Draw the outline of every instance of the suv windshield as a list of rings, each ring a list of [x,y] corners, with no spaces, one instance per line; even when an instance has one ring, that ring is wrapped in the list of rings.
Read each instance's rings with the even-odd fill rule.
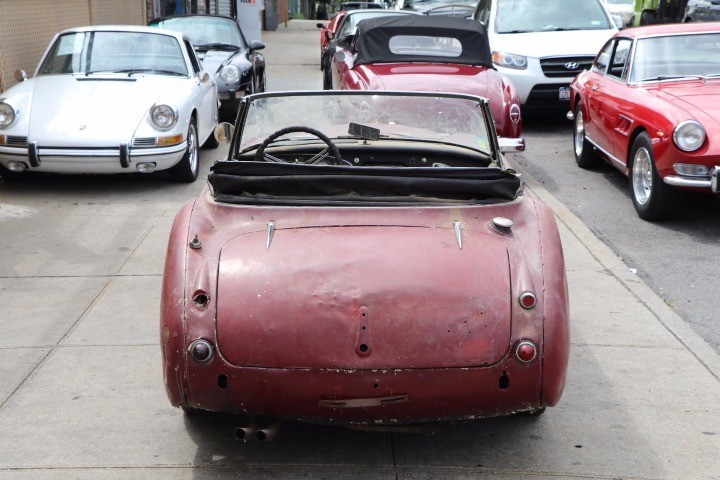
[[[495,30],[499,33],[520,33],[546,31],[585,30],[599,30],[611,28],[611,23],[605,11],[598,0],[498,0]]]

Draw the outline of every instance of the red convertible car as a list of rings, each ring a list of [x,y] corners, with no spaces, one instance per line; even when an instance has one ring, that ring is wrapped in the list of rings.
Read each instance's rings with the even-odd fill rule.
[[[568,298],[562,247],[552,211],[531,193],[500,152],[487,99],[469,95],[419,92],[316,91],[260,93],[243,98],[234,133],[229,123],[219,126],[232,140],[227,159],[216,163],[201,194],[181,207],[171,230],[164,271],[160,327],[164,380],[170,403],[188,409],[235,413],[244,418],[235,433],[243,439],[269,440],[275,433],[248,419],[254,417],[372,426],[469,419],[523,412],[538,412],[558,402],[564,388],[569,351]]]
[[[578,75],[572,84],[571,110],[567,117],[574,120],[574,150],[577,163],[581,168],[592,168],[604,159],[628,176],[631,195],[637,214],[645,220],[659,220],[671,216],[681,203],[679,196],[683,189],[719,193],[718,174],[720,170],[720,60],[717,53],[720,48],[720,23],[691,23],[687,24],[659,25],[623,30],[608,41],[594,61],[591,69]]]
[[[348,11],[340,10],[327,25],[324,23],[320,22],[316,25],[320,30],[320,67],[323,71],[323,60],[325,52],[332,37],[333,37],[339,23]]]
[[[521,151],[526,146],[522,137],[522,124],[519,98],[512,82],[497,72],[493,66],[486,29],[481,23],[466,19],[440,16],[410,15],[398,17],[369,19],[360,22],[353,40],[346,48],[335,53],[331,63],[332,75],[332,88],[354,90],[396,90],[441,91],[478,95],[489,99],[497,131],[502,138],[504,151]]]

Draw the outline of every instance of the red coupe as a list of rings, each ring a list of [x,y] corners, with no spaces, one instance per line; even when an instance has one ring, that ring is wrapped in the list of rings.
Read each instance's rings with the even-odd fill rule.
[[[499,150],[487,99],[449,93],[321,91],[263,93],[244,97],[233,134],[229,124],[220,125],[232,139],[227,159],[214,164],[205,189],[178,212],[170,236],[163,281],[160,329],[165,388],[172,404],[189,410],[228,412],[244,416],[235,434],[244,439],[269,440],[276,430],[248,420],[248,416],[371,426],[468,419],[522,412],[538,412],[559,402],[565,383],[569,349],[568,298],[562,247],[552,211],[529,191]]]
[[[340,10],[327,25],[321,22],[316,25],[320,30],[320,67],[322,71],[324,64],[323,59],[330,41],[334,35],[338,25],[347,12],[344,10]]]
[[[354,90],[390,90],[445,91],[478,95],[489,99],[497,131],[502,138],[504,151],[521,151],[526,146],[522,137],[522,124],[519,98],[512,82],[494,69],[486,29],[481,23],[461,18],[438,16],[413,15],[407,16],[364,20],[359,23],[354,40],[344,49],[335,53],[331,63],[332,75],[332,88]]]
[[[572,84],[571,110],[567,117],[574,120],[574,152],[578,166],[591,169],[604,159],[628,176],[631,196],[638,215],[645,220],[659,220],[671,216],[681,203],[679,196],[683,189],[719,193],[718,176],[720,169],[720,61],[720,23],[690,23],[685,24],[659,25],[623,30],[608,41],[596,58],[590,70],[579,74]]]

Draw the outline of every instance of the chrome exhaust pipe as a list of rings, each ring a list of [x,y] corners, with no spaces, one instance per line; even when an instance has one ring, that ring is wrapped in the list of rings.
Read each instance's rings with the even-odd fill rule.
[[[237,439],[246,442],[254,441],[263,442],[268,442],[274,439],[278,432],[280,427],[280,421],[272,418],[245,418],[241,425],[235,428],[234,434]]]
[[[279,420],[271,419],[265,422],[258,422],[258,428],[255,434],[255,439],[260,442],[269,442],[273,440],[277,434],[279,430],[281,423]]]

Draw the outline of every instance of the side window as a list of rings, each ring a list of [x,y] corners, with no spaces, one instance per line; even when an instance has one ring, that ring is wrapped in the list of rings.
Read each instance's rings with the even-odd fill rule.
[[[186,39],[184,39],[184,44],[191,62],[194,74],[200,72],[202,69],[201,65],[196,55],[195,51],[190,42]]]
[[[607,75],[623,79],[627,78],[628,65],[629,55],[632,43],[631,39],[619,39],[616,44],[615,50],[611,60]]]
[[[603,48],[598,55],[593,63],[592,70],[605,75],[610,59],[611,55],[615,42],[614,40],[610,40]]]

